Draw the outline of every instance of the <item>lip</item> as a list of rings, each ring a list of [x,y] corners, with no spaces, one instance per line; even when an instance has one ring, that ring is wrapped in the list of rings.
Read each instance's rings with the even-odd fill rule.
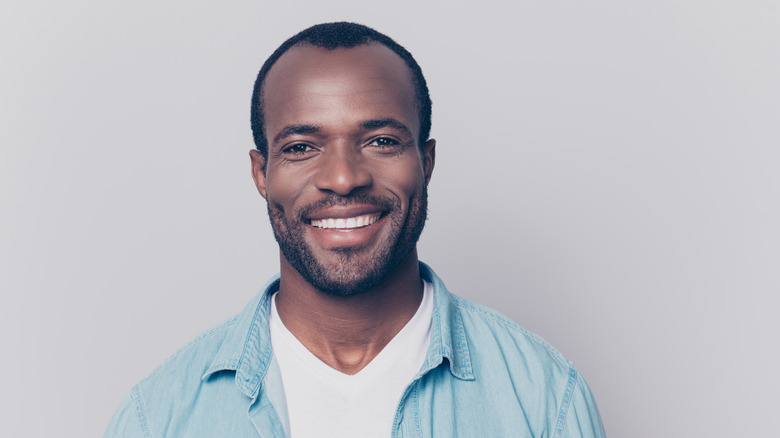
[[[373,214],[361,215],[356,217],[346,218],[330,218],[322,220],[318,220],[314,219],[310,220],[310,225],[317,228],[340,229],[346,230],[360,228],[371,225],[379,219],[381,215],[380,213],[371,213]]]
[[[323,248],[334,249],[357,248],[364,247],[374,240],[385,223],[387,218],[387,211],[375,205],[351,205],[345,206],[331,207],[315,211],[305,217],[307,228],[313,237]],[[345,219],[372,214],[380,214],[379,218],[371,224],[355,228],[324,228],[316,227],[311,224],[311,220],[336,219]]]
[[[361,205],[338,206],[321,209],[308,214],[303,218],[308,224],[311,220],[336,219],[345,219],[365,215],[379,213],[384,216],[387,211],[383,208],[378,206],[365,204]]]

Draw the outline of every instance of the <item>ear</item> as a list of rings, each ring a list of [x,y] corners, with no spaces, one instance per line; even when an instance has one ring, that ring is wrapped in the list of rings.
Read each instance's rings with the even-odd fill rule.
[[[429,184],[432,174],[435,163],[435,153],[436,139],[429,139],[425,144],[422,151],[423,155],[423,162],[425,178],[425,182],[426,186]]]
[[[267,198],[266,185],[266,177],[265,173],[266,159],[258,150],[252,149],[249,153],[251,161],[251,169],[252,177],[258,190],[258,191],[263,198]]]

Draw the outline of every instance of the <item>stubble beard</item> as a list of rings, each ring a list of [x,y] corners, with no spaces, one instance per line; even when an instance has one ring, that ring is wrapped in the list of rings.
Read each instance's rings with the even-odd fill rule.
[[[300,209],[291,220],[287,218],[282,210],[268,202],[268,212],[274,235],[285,258],[306,281],[322,292],[336,296],[349,296],[364,292],[377,286],[386,280],[406,258],[416,246],[427,219],[427,187],[423,184],[420,192],[410,198],[409,209],[404,213],[398,198],[382,198],[360,195],[343,197],[335,194]],[[354,249],[346,248],[329,251],[335,260],[328,267],[316,258],[313,250],[304,239],[306,225],[302,219],[307,211],[336,205],[343,206],[355,203],[368,203],[381,206],[389,211],[386,217],[390,231],[389,236],[371,253],[367,253],[360,248]]]

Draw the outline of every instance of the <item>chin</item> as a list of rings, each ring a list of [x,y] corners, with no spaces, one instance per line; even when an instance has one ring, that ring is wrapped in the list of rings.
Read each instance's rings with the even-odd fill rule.
[[[360,294],[379,286],[391,276],[407,253],[403,258],[391,252],[384,252],[384,254],[367,255],[362,252],[358,253],[350,250],[340,250],[334,255],[331,251],[331,263],[323,263],[313,257],[302,260],[299,254],[291,254],[292,257],[287,258],[291,265],[313,286],[324,293],[334,296],[350,296]]]

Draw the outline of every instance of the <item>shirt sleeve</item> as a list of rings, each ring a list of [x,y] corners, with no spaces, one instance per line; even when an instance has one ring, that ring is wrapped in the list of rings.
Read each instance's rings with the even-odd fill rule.
[[[109,424],[103,438],[150,438],[151,436],[148,429],[143,422],[144,418],[144,413],[142,408],[137,401],[138,393],[136,389],[126,396],[120,405]]]
[[[594,398],[587,384],[581,375],[577,372],[577,378],[562,432],[559,436],[562,438],[605,438],[606,436],[597,406]]]

